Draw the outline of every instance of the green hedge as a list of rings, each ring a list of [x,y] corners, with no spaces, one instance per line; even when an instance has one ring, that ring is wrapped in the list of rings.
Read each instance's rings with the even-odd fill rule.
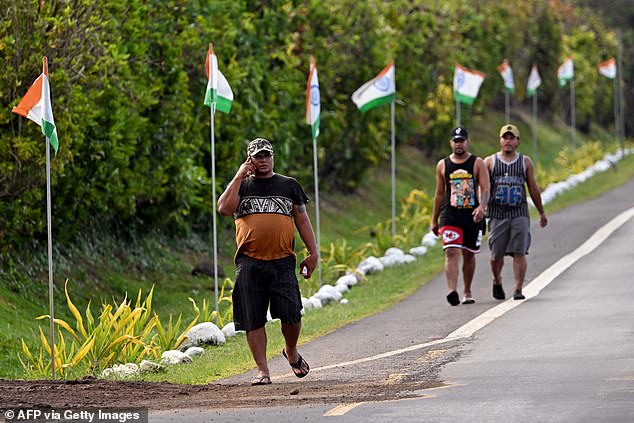
[[[501,103],[502,81],[495,67],[508,57],[516,76],[520,103],[530,65],[538,61],[544,82],[540,95],[542,117],[558,116],[565,92],[556,86],[555,70],[567,54],[573,54],[577,79],[577,123],[610,123],[608,108],[610,88],[597,78],[596,63],[615,53],[615,38],[592,14],[571,13],[556,2],[527,2],[519,6],[491,0],[477,2],[404,0],[237,1],[122,0],[51,2],[15,0],[6,7],[0,26],[0,102],[0,253],[5,259],[32,242],[45,239],[44,142],[37,126],[11,112],[41,70],[41,56],[48,56],[53,105],[60,141],[59,154],[52,160],[55,239],[61,243],[72,243],[87,227],[118,231],[122,234],[154,228],[181,233],[209,227],[211,195],[209,109],[203,106],[205,84],[204,59],[208,43],[213,40],[220,67],[234,90],[235,100],[231,113],[215,117],[217,188],[219,193],[244,157],[245,142],[257,136],[269,137],[277,148],[276,165],[279,172],[293,174],[309,188],[312,178],[312,145],[309,128],[304,123],[305,88],[309,55],[316,57],[321,87],[322,123],[319,151],[321,186],[326,189],[355,190],[367,169],[389,158],[389,108],[375,109],[361,116],[349,99],[351,92],[378,73],[393,58],[396,64],[398,100],[397,113],[397,142],[414,144],[431,154],[446,143],[446,134],[453,123],[452,77],[455,62],[488,73],[477,103],[463,112],[466,123],[486,105]]]

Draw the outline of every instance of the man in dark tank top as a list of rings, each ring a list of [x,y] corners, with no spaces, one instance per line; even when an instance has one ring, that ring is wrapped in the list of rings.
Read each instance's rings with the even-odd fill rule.
[[[457,126],[451,131],[450,142],[452,154],[438,162],[436,170],[436,187],[431,227],[433,234],[441,236],[445,255],[445,273],[449,290],[447,300],[453,307],[461,303],[457,290],[460,256],[462,256],[463,263],[462,267],[464,286],[463,304],[473,304],[475,301],[470,291],[476,263],[474,254],[479,253],[484,227],[484,219],[489,196],[489,177],[483,160],[468,152],[469,140],[467,129]]]
[[[491,253],[490,263],[493,276],[493,297],[500,300],[505,300],[505,293],[502,286],[501,273],[506,255],[512,256],[515,282],[513,298],[518,301],[524,299],[522,288],[527,268],[526,257],[531,243],[530,230],[530,221],[526,193],[527,186],[532,200],[540,215],[540,226],[545,227],[548,221],[541,200],[541,193],[536,181],[534,167],[530,158],[517,151],[520,143],[520,134],[516,125],[506,124],[500,130],[500,151],[486,158],[485,162],[490,175],[492,195],[489,202],[487,214],[489,218],[489,246]]]

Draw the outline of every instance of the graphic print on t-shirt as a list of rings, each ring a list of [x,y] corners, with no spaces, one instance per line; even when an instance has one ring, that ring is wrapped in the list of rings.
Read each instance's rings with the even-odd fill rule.
[[[280,196],[272,197],[249,197],[240,198],[240,202],[235,214],[236,219],[246,215],[262,213],[268,213],[279,214],[287,216],[293,216],[293,203],[292,199]]]
[[[463,169],[458,169],[449,175],[450,187],[451,191],[450,196],[450,206],[458,208],[473,208],[475,204],[474,176]]]

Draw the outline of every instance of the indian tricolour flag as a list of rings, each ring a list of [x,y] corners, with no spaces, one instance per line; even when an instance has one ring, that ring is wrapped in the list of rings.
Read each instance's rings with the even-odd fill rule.
[[[320,116],[320,92],[319,87],[318,74],[314,58],[311,56],[310,60],[309,73],[306,91],[306,123],[311,126],[313,138],[317,138],[319,134]]]
[[[533,96],[536,92],[538,87],[541,85],[542,81],[539,74],[538,69],[536,64],[533,64],[531,71],[528,78],[527,85],[527,89],[526,93],[528,97]]]
[[[573,60],[570,56],[565,59],[564,63],[560,65],[557,72],[559,84],[561,87],[565,86],[567,81],[572,80],[574,76],[574,69]]]
[[[486,75],[478,71],[468,69],[456,63],[453,84],[454,94],[457,100],[466,104],[473,104],[473,103],[477,97],[480,87]]]
[[[498,66],[498,70],[502,77],[504,82],[505,88],[510,94],[513,94],[515,88],[514,84],[514,80],[511,66],[509,65],[507,60],[505,59],[502,64]]]
[[[215,103],[215,109],[224,113],[229,113],[234,98],[233,93],[226,79],[218,68],[218,64],[216,56],[213,51],[213,45],[210,43],[205,65],[205,69],[208,81],[204,102],[204,104],[211,107],[212,103]]]
[[[600,74],[610,79],[612,79],[616,78],[616,73],[617,69],[616,66],[616,62],[614,58],[611,58],[603,62],[598,65],[599,71]]]
[[[352,94],[351,99],[361,112],[365,112],[375,107],[391,103],[395,98],[396,89],[395,86],[395,70],[394,61],[392,60],[389,65],[385,68],[373,79],[364,84]]]
[[[54,121],[50,97],[50,89],[48,77],[48,71],[47,58],[43,57],[43,72],[34,82],[18,105],[12,109],[12,112],[23,116],[31,120],[40,125],[42,132],[48,139],[56,155],[58,150],[58,137],[56,127]]]

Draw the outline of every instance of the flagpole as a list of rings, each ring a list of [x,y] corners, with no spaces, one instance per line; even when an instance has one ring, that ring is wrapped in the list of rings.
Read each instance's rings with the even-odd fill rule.
[[[52,251],[52,234],[51,191],[50,160],[50,140],[47,136],[46,141],[46,181],[47,209],[47,219],[48,251],[48,276],[49,298],[49,306],[50,320],[49,324],[50,328],[51,366],[52,378],[54,381],[55,377],[55,347],[54,324],[54,296],[53,274]]]
[[[538,104],[537,99],[537,90],[533,95],[532,103],[533,119],[532,118],[533,146],[534,151],[533,155],[536,162],[538,156],[537,154],[538,152],[537,146],[538,142],[537,139],[537,108]]]
[[[505,89],[505,114],[506,122],[509,123],[510,123],[510,98],[508,90]]]
[[[218,290],[218,272],[217,241],[216,204],[216,188],[215,165],[215,139],[214,120],[216,104],[214,100],[210,106],[211,129],[211,159],[212,181],[212,195],[213,199],[212,206],[212,221],[213,243],[214,278],[215,309],[216,311],[216,321],[219,322]]]
[[[396,101],[392,100],[391,105],[391,179],[392,221],[392,242],[394,243],[395,238],[396,234],[396,204],[395,181],[396,166],[395,147],[395,102]]]
[[[575,100],[574,79],[573,77],[570,81],[570,91],[571,113],[571,128],[572,138],[573,150],[576,150],[576,128],[575,130],[576,122]]]
[[[313,133],[313,154],[314,176],[315,203],[315,209],[317,237],[317,248],[319,255],[321,251],[320,246],[320,212],[319,199],[318,176],[318,165],[317,150],[316,137]],[[318,261],[318,279],[320,288],[322,284],[322,273],[321,258]]]
[[[460,102],[458,98],[456,98],[456,126],[460,126],[461,124],[461,106]]]
[[[614,107],[615,135],[615,139],[619,144],[620,140],[619,134],[620,132],[619,125],[620,127],[619,118],[619,109],[617,96],[619,95],[618,90],[618,85],[617,79],[616,77],[614,78],[613,87]]]
[[[621,152],[623,158],[624,155],[624,145],[625,131],[624,118],[625,120],[624,111],[623,84],[622,79],[622,35],[621,30],[617,30],[617,74],[615,79],[619,78],[618,79],[618,111],[619,117],[618,121],[619,127],[619,139],[621,147]],[[617,94],[615,91],[615,97]]]

